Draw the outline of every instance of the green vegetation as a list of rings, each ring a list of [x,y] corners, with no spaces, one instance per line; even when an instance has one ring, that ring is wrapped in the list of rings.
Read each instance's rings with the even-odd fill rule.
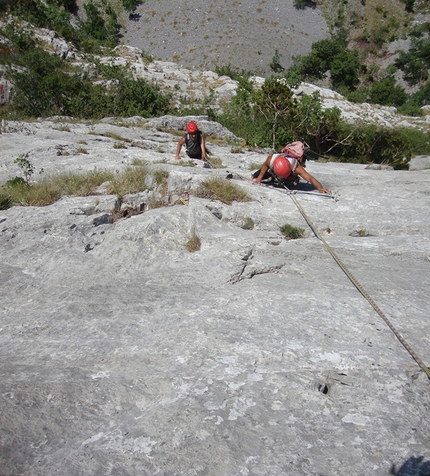
[[[94,193],[99,185],[113,178],[113,174],[107,171],[96,169],[85,174],[69,173],[56,175],[50,178],[45,178],[39,182],[33,183],[28,182],[20,177],[16,177],[5,184],[0,188],[0,208],[5,209],[15,205],[26,206],[45,206],[53,203],[63,196],[67,195],[82,196],[88,196]]]
[[[101,169],[96,169],[83,174],[74,173],[70,172],[43,178],[40,182],[29,182],[35,169],[29,160],[23,157],[18,157],[15,161],[22,169],[23,177],[17,176],[10,180],[0,187],[0,209],[6,209],[16,205],[25,206],[45,206],[53,203],[63,196],[87,196],[95,194],[97,189],[102,183],[109,182],[107,193],[114,194],[120,198],[127,194],[140,192],[149,188],[148,183],[153,183],[157,186],[162,186],[167,182],[168,172],[162,168],[150,172],[145,165],[134,167],[127,167],[123,172],[115,174],[109,171]]]
[[[224,168],[226,167],[223,164],[221,159],[217,157],[213,157],[211,156],[208,161],[208,162],[212,168],[217,168],[215,169]]]
[[[161,94],[158,87],[142,79],[134,79],[130,70],[125,67],[102,64],[95,59],[87,58],[92,68],[84,72],[68,60],[49,53],[34,37],[31,25],[55,30],[82,51],[88,53],[99,53],[106,47],[112,48],[118,44],[120,26],[117,19],[119,12],[115,11],[110,3],[97,4],[92,0],[84,4],[86,19],[77,23],[77,27],[72,27],[71,15],[77,8],[75,0],[53,0],[28,2],[23,0],[18,0],[10,5],[3,3],[0,7],[0,17],[5,21],[0,29],[2,48],[0,63],[5,66],[5,75],[14,85],[13,107],[4,108],[0,113],[2,117],[8,114],[8,118],[43,117],[54,115],[64,115],[79,118],[99,118],[109,116],[129,117],[135,115],[150,117],[163,114],[169,111],[170,96]],[[127,3],[127,8],[131,8],[138,3],[133,0]],[[22,19],[32,24],[24,24]]]
[[[345,34],[339,34],[331,39],[326,39],[313,43],[311,51],[307,56],[293,56],[293,66],[286,71],[286,77],[289,83],[293,85],[302,80],[307,80],[309,81],[321,79],[326,72],[330,70],[332,64],[336,58],[337,63],[341,63],[338,56],[344,54],[347,46],[347,39]]]
[[[294,6],[298,9],[303,9],[306,7],[316,8],[317,2],[313,0],[293,0],[293,2]]]
[[[122,10],[118,4],[91,0],[86,1],[83,5],[86,19],[72,22],[78,8],[76,0],[51,0],[39,1],[15,0],[11,2],[1,2],[0,7],[0,14],[11,14],[15,18],[22,19],[38,28],[46,28],[56,31],[60,36],[73,43],[79,48],[87,52],[95,52],[100,51],[100,47],[114,47],[119,44],[121,26],[119,19]],[[137,0],[122,0],[122,8],[132,16],[136,8],[141,2]],[[73,23],[78,24],[73,27]]]
[[[92,74],[99,78],[99,82],[95,85],[89,74],[72,67],[69,63],[54,55],[51,55],[33,43],[19,49],[19,37],[15,43],[16,54],[13,58],[1,57],[7,66],[6,75],[15,85],[13,109],[15,116],[45,117],[53,115],[64,115],[79,118],[93,118],[97,119],[108,116],[129,117],[135,115],[150,117],[166,113],[169,109],[169,97],[161,94],[159,88],[142,79],[133,79],[130,72],[125,67],[102,65],[94,61]]]
[[[350,236],[359,237],[366,237],[371,236],[369,232],[367,230],[363,229],[359,229],[352,232],[349,234]]]
[[[225,107],[223,113],[213,117],[238,136],[244,138],[248,143],[279,150],[287,143],[298,139],[303,140],[314,151],[321,155],[329,156],[334,160],[363,163],[380,163],[389,164],[398,169],[407,169],[409,160],[414,154],[430,152],[430,143],[428,134],[413,128],[405,128],[391,129],[368,123],[349,124],[341,119],[340,110],[336,108],[323,110],[319,95],[303,95],[299,101],[294,100],[286,79],[282,76],[268,78],[261,90],[254,91],[251,83],[243,80],[236,96]],[[248,117],[247,121],[243,121],[243,117]],[[392,86],[391,91],[397,90]]]
[[[355,102],[365,102],[397,107],[402,114],[421,115],[420,107],[430,104],[430,81],[429,77],[430,61],[430,21],[413,27],[409,26],[412,17],[408,14],[416,7],[424,12],[428,9],[428,0],[415,4],[414,0],[405,0],[405,11],[401,6],[389,11],[381,4],[375,1],[362,2],[363,9],[352,8],[347,0],[335,10],[334,5],[324,1],[321,6],[331,27],[332,37],[314,43],[309,55],[293,57],[293,64],[283,75],[291,86],[304,81],[315,83],[329,80],[331,88],[341,93],[349,100]],[[408,51],[401,53],[394,64],[385,69],[379,67],[376,57],[386,57],[387,43],[406,36],[412,37],[412,46]],[[403,87],[396,83],[394,75],[398,69],[403,70],[403,78],[412,86],[419,86],[415,93],[407,93]],[[275,71],[273,67],[282,52],[277,51],[269,66]]]
[[[226,65],[217,65],[215,68],[215,72],[220,76],[227,76],[234,80],[241,82],[244,78],[247,79],[253,74],[244,70],[241,70],[229,64]]]
[[[282,234],[287,240],[303,238],[304,236],[305,230],[302,228],[295,227],[289,224],[286,224],[279,228]]]
[[[245,202],[250,201],[250,199],[244,190],[228,180],[219,177],[215,177],[203,181],[199,188],[194,193],[195,196],[212,200],[218,200],[226,204],[231,205],[234,201],[241,202]]]
[[[244,229],[249,230],[253,230],[255,225],[254,220],[250,217],[245,217],[244,219],[244,223],[242,227]]]
[[[113,194],[121,198],[122,197],[127,194],[135,193],[147,189],[146,182],[149,173],[146,166],[141,166],[135,167],[129,166],[121,173],[116,174],[113,178],[108,189],[108,193]]]
[[[33,164],[25,157],[21,155],[21,156],[17,157],[14,161],[21,169],[24,177],[15,177],[12,181],[11,183],[18,182],[22,182],[22,183],[27,185],[28,187],[31,178],[34,173],[35,170]]]
[[[430,60],[430,40],[429,36],[430,28],[430,23],[426,23],[414,31],[417,37],[412,39],[412,45],[408,52],[405,52],[401,54],[396,62],[396,65],[403,70],[405,79],[412,85],[421,84],[429,79]]]

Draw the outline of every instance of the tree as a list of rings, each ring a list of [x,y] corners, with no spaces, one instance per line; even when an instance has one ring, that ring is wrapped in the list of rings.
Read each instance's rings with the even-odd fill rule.
[[[116,13],[111,4],[107,3],[103,11],[101,6],[99,6],[91,0],[89,2],[84,4],[84,7],[87,19],[81,22],[80,26],[80,30],[84,37],[94,40],[105,46],[115,47],[118,43],[120,27]]]
[[[278,73],[280,73],[284,71],[285,70],[280,63],[280,59],[281,57],[279,53],[278,49],[275,49],[275,53],[270,64],[269,65],[273,72]]]
[[[332,81],[335,87],[344,86],[350,89],[353,89],[358,81],[358,71],[360,67],[360,64],[357,53],[346,50],[334,56],[330,69]]]
[[[334,155],[338,155],[342,149],[350,144],[350,129],[341,119],[341,111],[337,108],[332,108],[323,110],[320,96],[318,91],[311,95],[304,95],[298,104],[298,113],[294,121],[291,126],[295,137],[299,137],[306,138],[306,141],[311,148],[320,154],[332,153]]]
[[[412,39],[412,45],[409,51],[400,55],[396,62],[396,66],[403,70],[405,78],[412,86],[428,79],[429,75],[428,71],[430,67],[430,39],[428,38]]]
[[[279,124],[281,119],[287,120],[286,119],[294,117],[296,109],[296,102],[293,97],[293,93],[287,84],[285,79],[273,78],[267,78],[260,91],[255,94],[255,105],[258,110],[265,118],[271,126],[272,132],[272,147],[275,151],[276,145],[276,137]]]
[[[370,91],[370,102],[382,105],[391,106],[400,106],[404,104],[407,99],[407,95],[403,88],[395,83],[394,78],[388,77],[380,81],[376,81],[371,84]]]

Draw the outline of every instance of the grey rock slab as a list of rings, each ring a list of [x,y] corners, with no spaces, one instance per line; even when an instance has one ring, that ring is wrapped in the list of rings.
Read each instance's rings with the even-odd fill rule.
[[[208,142],[226,168],[181,167],[172,157],[178,137],[162,132],[159,143],[166,151],[111,149],[97,132],[85,135],[91,153],[71,156],[61,169],[72,170],[89,166],[123,168],[137,157],[169,171],[168,193],[192,192],[207,177],[232,175],[232,182],[246,190],[252,201],[230,205],[189,195],[187,202],[159,208],[113,222],[114,196],[66,197],[47,207],[15,207],[0,212],[0,335],[1,475],[190,474],[339,475],[388,474],[392,465],[424,471],[430,459],[429,380],[390,329],[350,281],[306,223],[291,197],[282,189],[251,184],[249,166],[265,161],[265,153],[252,151],[232,155],[230,147]],[[337,200],[317,195],[297,194],[300,205],[321,235],[424,363],[430,364],[430,333],[428,297],[430,262],[429,170],[394,171],[366,169],[365,165],[309,162],[308,170],[335,193]],[[30,137],[18,131],[3,134],[0,158],[2,181],[17,173],[12,161],[17,151],[37,150],[32,157],[38,167],[48,168],[57,159],[47,151],[58,142],[74,146],[72,131],[49,140],[39,135],[49,123],[30,126],[37,132]],[[132,125],[120,130],[120,135],[157,141],[158,130]],[[278,228],[287,223],[306,229],[304,239],[286,241]],[[194,231],[201,239],[201,250],[190,254],[184,245]],[[128,196],[129,203],[137,206],[143,196]],[[242,228],[245,218],[253,219],[254,229]],[[102,134],[116,131],[104,123]],[[70,124],[70,129],[87,127]]]

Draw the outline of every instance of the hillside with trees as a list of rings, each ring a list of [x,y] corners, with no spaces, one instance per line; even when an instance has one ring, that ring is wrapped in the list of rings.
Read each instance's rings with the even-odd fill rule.
[[[73,0],[56,0],[25,2],[20,0],[1,4],[1,63],[4,77],[13,84],[13,102],[0,107],[1,118],[45,117],[59,115],[88,119],[99,119],[107,116],[128,117],[136,115],[151,117],[166,114],[205,114],[224,125],[248,145],[278,149],[291,140],[301,139],[316,153],[334,160],[384,163],[406,169],[412,155],[430,153],[428,130],[404,127],[395,129],[365,122],[349,124],[342,120],[339,109],[323,109],[318,94],[294,98],[291,90],[302,81],[323,85],[339,92],[351,101],[395,106],[401,114],[423,115],[423,106],[430,105],[430,37],[430,21],[416,21],[421,12],[427,12],[428,2],[396,2],[388,9],[372,1],[364,4],[325,2],[318,6],[330,21],[331,37],[314,43],[309,54],[295,57],[292,65],[285,69],[282,64],[282,51],[276,51],[272,59],[266,58],[272,71],[261,88],[252,80],[253,72],[242,70],[228,63],[217,66],[216,73],[230,77],[237,81],[236,95],[219,109],[211,107],[210,98],[200,103],[176,105],[172,103],[170,95],[156,84],[135,76],[129,67],[101,61],[101,57],[117,54],[112,49],[120,44],[124,18],[133,20],[140,3],[134,0],[103,4],[90,0],[80,6]],[[36,28],[51,31],[71,44],[77,53],[75,59],[54,54],[35,32]],[[388,54],[392,44],[403,39],[411,48],[400,54]],[[307,3],[295,2],[296,9],[312,8]],[[148,50],[141,54],[148,63],[153,60]]]

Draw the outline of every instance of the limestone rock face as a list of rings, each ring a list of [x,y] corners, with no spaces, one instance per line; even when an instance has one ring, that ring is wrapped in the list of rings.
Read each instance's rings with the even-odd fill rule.
[[[305,183],[294,194],[303,212],[283,188],[250,184],[250,171],[267,158],[264,152],[244,149],[237,153],[208,134],[223,135],[222,126],[195,118],[207,137],[208,147],[225,168],[184,167],[173,158],[183,124],[167,117],[149,121],[137,118],[117,122],[111,118],[97,124],[56,119],[27,123],[6,123],[1,136],[0,184],[21,173],[13,159],[25,153],[36,169],[35,178],[66,171],[91,171],[94,167],[120,171],[140,160],[169,172],[167,191],[150,190],[118,199],[102,185],[97,196],[66,197],[47,207],[15,207],[0,212],[0,256],[1,300],[0,316],[1,474],[11,475],[178,474],[234,475],[239,474],[343,475],[388,474],[393,465],[399,474],[424,474],[429,464],[429,378],[350,280],[305,221],[306,217],[424,363],[430,364],[430,323],[428,317],[428,293],[430,270],[430,157],[414,160],[410,171],[368,168],[355,164],[308,162],[307,169],[334,193],[332,197],[313,193]],[[198,197],[192,194],[202,181],[215,177],[227,179],[247,192],[251,201],[230,204]],[[304,229],[304,238],[288,241],[279,230],[285,223]],[[151,193],[164,193],[166,207],[150,208]],[[201,239],[200,251],[189,252],[185,245],[193,233]],[[117,216],[125,205],[142,213]],[[118,136],[123,137],[128,148],[114,148]]]

